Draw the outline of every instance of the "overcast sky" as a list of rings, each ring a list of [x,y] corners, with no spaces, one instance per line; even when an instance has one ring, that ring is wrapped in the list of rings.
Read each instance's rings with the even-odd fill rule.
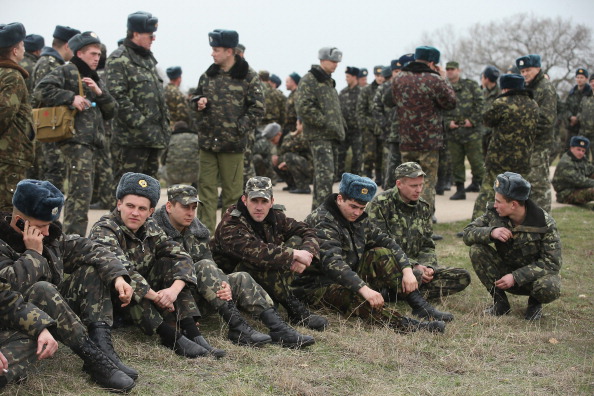
[[[83,31],[94,30],[108,47],[108,53],[115,49],[117,40],[125,36],[127,15],[138,10],[150,12],[159,18],[159,26],[152,49],[161,69],[174,65],[183,66],[183,89],[195,86],[201,73],[212,63],[207,33],[217,28],[238,30],[239,41],[247,47],[246,58],[255,70],[265,69],[280,76],[284,84],[285,77],[294,71],[303,76],[317,60],[317,50],[324,46],[334,46],[343,51],[343,60],[334,76],[339,89],[344,86],[344,67],[349,66],[365,67],[371,70],[374,65],[385,64],[424,43],[419,42],[422,33],[450,24],[463,31],[474,23],[496,21],[518,13],[531,12],[538,16],[571,18],[574,22],[594,26],[594,0],[494,0],[423,0],[419,1],[383,0],[292,0],[217,0],[213,1],[113,0],[92,1],[36,0],[0,0],[1,10],[0,23],[23,22],[28,33],[42,34],[50,46],[55,24],[67,25]]]

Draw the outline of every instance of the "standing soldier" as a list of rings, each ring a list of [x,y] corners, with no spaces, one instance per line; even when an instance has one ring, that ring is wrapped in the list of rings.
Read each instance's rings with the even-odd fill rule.
[[[578,68],[576,71],[575,78],[576,84],[570,91],[565,102],[563,118],[566,123],[568,123],[566,142],[566,147],[568,146],[571,139],[574,136],[580,135],[580,125],[577,118],[578,113],[581,101],[586,97],[592,96],[592,89],[588,82],[589,73],[587,69],[583,68]]]
[[[367,78],[368,74],[368,70],[365,68],[360,68],[359,72],[357,76],[357,81],[360,88],[363,88],[368,85]]]
[[[188,101],[185,95],[181,92],[180,87],[182,80],[182,70],[180,66],[173,66],[166,69],[166,73],[170,81],[165,88],[164,96],[167,107],[169,111],[170,119],[170,124],[172,129],[176,122],[181,121],[185,122],[187,125],[191,125],[190,114],[190,110],[188,105]]]
[[[283,126],[286,121],[286,105],[287,99],[284,95],[280,90],[281,82],[280,78],[276,75],[272,74],[268,83],[271,87],[271,91],[274,105],[273,106],[277,109],[278,117],[273,121]],[[268,104],[266,104],[266,109],[268,109]]]
[[[481,86],[485,103],[485,109],[489,108],[493,101],[501,94],[501,90],[497,82],[501,72],[494,66],[486,66],[481,75]],[[482,143],[483,155],[486,158],[488,146],[491,138],[491,129],[487,126],[485,125]]]
[[[285,121],[283,128],[283,132],[286,136],[286,134],[294,129],[297,121],[296,102],[297,89],[301,76],[295,72],[293,72],[286,78],[285,83],[286,89],[290,92],[286,102]]]
[[[35,34],[31,34],[26,36],[24,40],[25,50],[24,59],[18,64],[28,72],[30,77],[26,81],[28,90],[31,95],[34,87],[32,84],[32,76],[34,67],[40,57],[42,49],[46,45],[43,37]]]
[[[358,77],[360,70],[355,67],[347,67],[345,73],[347,86],[339,92],[339,97],[342,114],[346,123],[345,134],[345,138],[338,149],[336,178],[346,171],[346,156],[349,146],[352,151],[351,166],[350,173],[358,174],[361,172],[362,160],[362,146],[363,144],[362,135],[357,116],[357,103],[361,89],[358,83]]]
[[[366,176],[371,177],[374,164],[375,143],[376,143],[375,133],[379,128],[373,114],[374,100],[375,94],[380,86],[385,82],[385,78],[382,74],[383,66],[379,65],[374,67],[374,82],[361,89],[357,103],[357,116],[358,124],[361,130],[363,155],[362,161],[363,169],[360,169]]]
[[[577,120],[580,126],[580,132],[583,136],[588,138],[590,141],[594,141],[594,94],[589,94],[591,95],[585,97],[580,103],[579,112],[578,110]],[[594,161],[594,146],[590,145],[590,161]],[[594,75],[591,75],[589,81],[590,87],[594,90]],[[588,153],[586,153],[586,158],[588,158]]]

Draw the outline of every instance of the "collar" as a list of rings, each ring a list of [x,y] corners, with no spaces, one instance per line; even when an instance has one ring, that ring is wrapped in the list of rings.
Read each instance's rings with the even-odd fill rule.
[[[24,79],[27,79],[29,76],[29,74],[25,69],[15,62],[9,59],[2,59],[4,60],[0,60],[0,67],[3,68],[8,68],[17,70],[21,74]]]
[[[437,71],[432,70],[428,65],[422,62],[415,61],[411,62],[402,68],[402,71],[405,71],[415,73],[430,73],[440,75]]]
[[[42,51],[40,56],[50,56],[56,58],[60,64],[64,64],[66,62],[57,50],[51,47],[45,47]]]
[[[236,79],[241,80],[246,78],[249,71],[249,65],[247,61],[243,58],[238,55],[235,55],[235,63],[231,68],[228,73],[232,78]],[[213,77],[223,72],[220,66],[213,63],[206,71],[207,76]]]

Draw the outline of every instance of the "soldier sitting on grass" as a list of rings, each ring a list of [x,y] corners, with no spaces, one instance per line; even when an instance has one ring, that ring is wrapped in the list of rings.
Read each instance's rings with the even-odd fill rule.
[[[594,200],[594,164],[588,161],[586,154],[590,146],[590,140],[583,136],[573,136],[570,141],[570,148],[562,157],[557,166],[553,178],[552,183],[555,190],[558,202],[570,204],[585,204]]]

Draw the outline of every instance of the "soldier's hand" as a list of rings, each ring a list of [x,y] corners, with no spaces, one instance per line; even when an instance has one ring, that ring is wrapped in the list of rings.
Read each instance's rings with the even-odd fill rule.
[[[307,267],[306,265],[298,261],[294,260],[291,265],[290,269],[291,271],[300,274],[304,272]]]
[[[72,105],[74,107],[81,112],[89,108],[90,104],[88,100],[81,96],[77,94],[74,98]]]
[[[101,96],[102,95],[102,91],[97,84],[92,78],[86,77],[84,78],[82,78],[81,81],[87,85],[97,96]]]
[[[428,267],[420,264],[416,264],[418,265],[415,265],[415,269],[421,270],[422,274],[422,283],[428,283],[432,281],[433,280],[434,272],[433,268]]]
[[[36,353],[38,357],[38,361],[49,357],[52,357],[58,348],[58,344],[51,334],[46,328],[41,331],[38,337],[37,344],[37,349]]]
[[[119,295],[119,298],[122,303],[121,308],[126,306],[130,304],[133,293],[133,289],[125,280],[122,276],[116,278],[114,282],[114,286]]]
[[[174,309],[174,303],[177,299],[178,293],[170,287],[171,288],[162,289],[156,293],[161,297],[157,305],[164,309],[166,309],[172,312]]]
[[[196,102],[197,110],[200,111],[204,110],[206,107],[207,103],[207,99],[206,97],[202,97]]]
[[[23,237],[23,241],[27,249],[34,250],[41,254],[42,254],[43,250],[43,241],[44,235],[42,234],[40,229],[30,224],[29,220],[26,220],[25,223],[23,233],[22,231]]]
[[[452,120],[451,119],[449,126],[450,129],[455,129],[459,128],[458,124],[457,124]]]
[[[3,372],[7,372],[8,368],[8,362],[4,355],[0,352],[0,369],[4,370],[3,371]]]
[[[409,293],[414,291],[418,289],[418,283],[416,278],[414,274],[413,273],[412,269],[407,267],[403,269],[402,286],[403,292],[405,293]]]
[[[569,120],[570,122],[569,121],[570,126],[574,126],[578,123],[577,121],[577,117],[575,116],[571,116]]]
[[[232,291],[230,286],[227,282],[223,281],[221,284],[221,289],[217,290],[216,294],[218,298],[225,301],[229,301],[232,300]]]
[[[513,236],[512,232],[508,229],[504,227],[498,227],[500,228],[496,228],[491,231],[491,238],[498,240],[502,242],[506,242],[513,237]]]
[[[285,170],[287,169],[287,165],[286,162],[283,162],[279,164],[278,167],[281,170]]]
[[[372,289],[367,286],[363,286],[358,292],[374,309],[378,309],[382,308],[384,304],[384,300],[382,295],[378,292]]]
[[[512,274],[511,273],[505,275],[501,278],[495,282],[495,286],[501,290],[505,290],[510,288],[515,285],[515,281]]]
[[[469,128],[473,127],[473,124],[469,121],[471,120],[465,119],[465,122],[463,126],[467,128]]]
[[[294,249],[293,252],[293,260],[297,261],[305,265],[305,266],[309,266],[311,264],[313,257],[312,253],[309,252],[305,250]]]

